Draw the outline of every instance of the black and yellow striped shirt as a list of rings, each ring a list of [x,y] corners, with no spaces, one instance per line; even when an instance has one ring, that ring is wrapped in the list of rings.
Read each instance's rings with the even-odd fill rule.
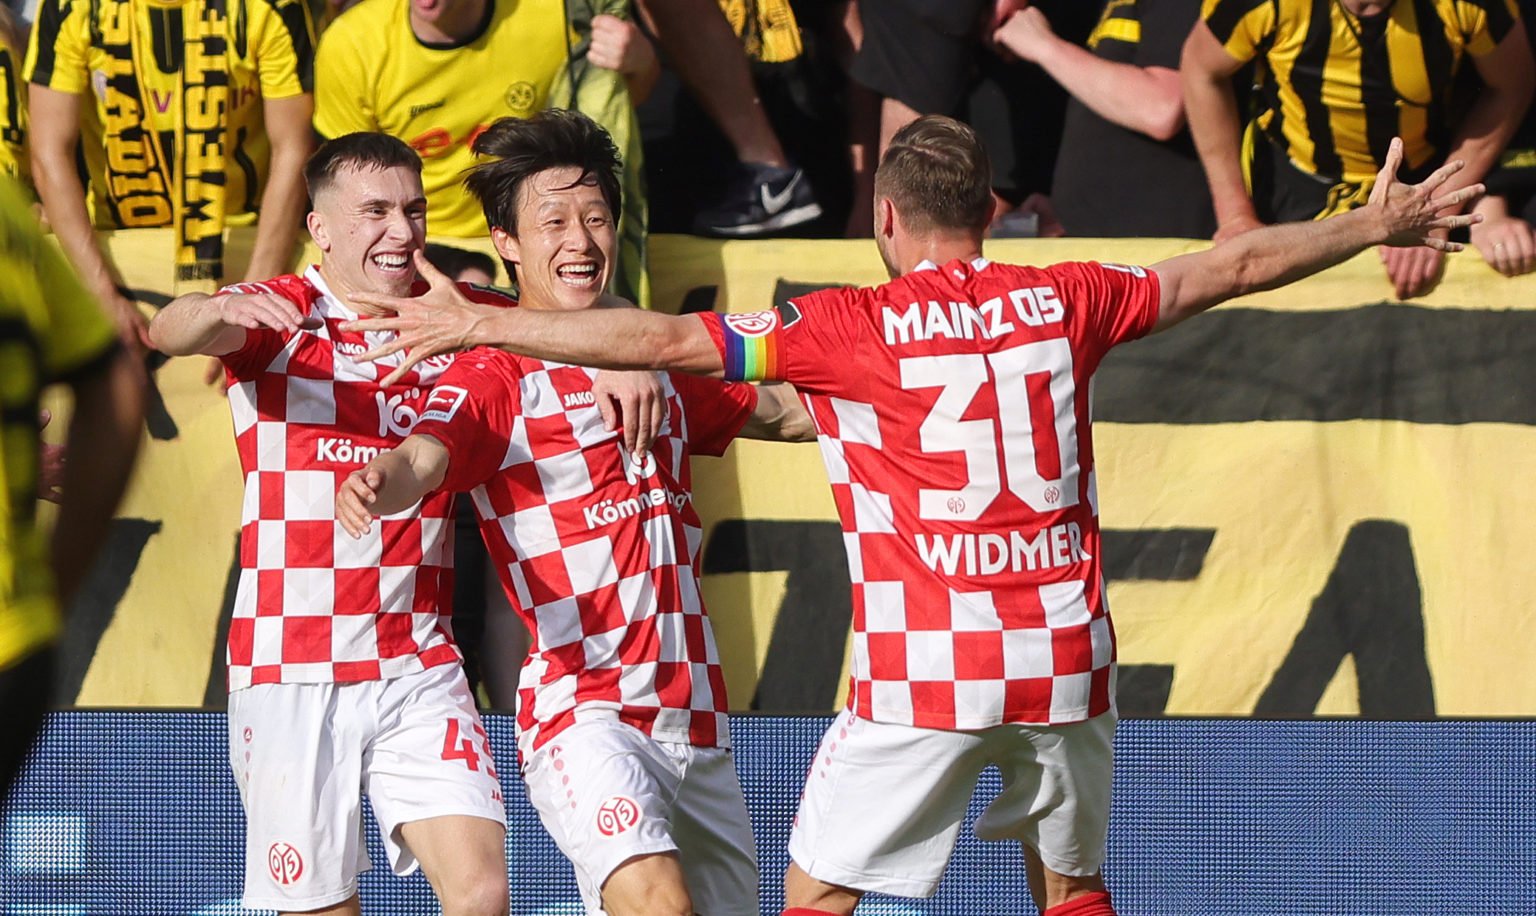
[[[44,385],[73,378],[104,364],[118,348],[116,331],[94,299],[84,290],[56,246],[43,238],[27,197],[15,181],[0,177],[0,293],[0,496],[0,670],[56,638],[61,624],[43,536],[35,521],[39,473],[39,397]]]
[[[1450,134],[1449,102],[1454,76],[1467,54],[1478,58],[1493,51],[1519,19],[1514,0],[1396,0],[1387,12],[1363,20],[1346,11],[1338,0],[1205,0],[1201,16],[1228,53],[1238,61],[1260,60],[1256,125],[1304,171],[1336,181],[1370,182],[1395,135],[1404,138],[1406,163],[1416,169],[1445,154]]]

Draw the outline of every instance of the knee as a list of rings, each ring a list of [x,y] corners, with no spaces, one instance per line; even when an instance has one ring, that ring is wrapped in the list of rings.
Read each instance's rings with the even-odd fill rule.
[[[440,901],[444,916],[509,916],[509,897],[507,881],[504,875],[492,874],[481,874],[458,882],[452,887],[444,888]]]

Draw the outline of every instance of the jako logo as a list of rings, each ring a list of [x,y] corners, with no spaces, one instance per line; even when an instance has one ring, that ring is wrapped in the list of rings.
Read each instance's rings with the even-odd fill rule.
[[[597,402],[594,393],[590,391],[569,392],[565,394],[562,399],[564,408],[568,410],[579,407],[592,406]]]
[[[412,388],[402,393],[392,396],[387,399],[383,391],[376,392],[375,397],[379,412],[379,421],[378,435],[382,437],[390,435],[408,436],[420,418],[418,412],[406,402],[414,403],[421,395],[420,389]]]

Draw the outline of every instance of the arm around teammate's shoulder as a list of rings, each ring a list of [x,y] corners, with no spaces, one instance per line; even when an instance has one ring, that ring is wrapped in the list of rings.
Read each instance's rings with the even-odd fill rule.
[[[1448,163],[1418,185],[1401,185],[1395,177],[1402,160],[1402,141],[1394,139],[1366,206],[1324,220],[1277,225],[1251,231],[1204,251],[1178,256],[1153,265],[1161,286],[1160,316],[1153,331],[1162,330],[1229,299],[1283,286],[1337,264],[1376,244],[1398,247],[1424,246],[1455,252],[1463,246],[1435,237],[1431,232],[1471,225],[1478,217],[1440,214],[1455,209],[1483,192],[1482,185],[1472,185],[1442,195],[1442,185],[1463,166],[1460,161]]]

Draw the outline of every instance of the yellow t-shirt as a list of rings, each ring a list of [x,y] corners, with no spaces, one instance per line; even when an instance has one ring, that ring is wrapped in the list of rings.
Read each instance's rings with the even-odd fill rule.
[[[1371,184],[1393,136],[1403,138],[1406,165],[1415,169],[1444,154],[1452,124],[1451,91],[1464,56],[1481,57],[1493,51],[1520,17],[1515,0],[1434,0],[1393,3],[1378,32],[1336,3],[1320,4],[1307,0],[1203,0],[1202,17],[1229,55],[1242,63],[1261,58],[1255,122],[1301,170],[1333,180]]]
[[[196,87],[183,91],[183,77],[220,66],[218,60],[186,61],[183,42],[156,36],[181,36],[188,25],[182,14],[191,4],[174,0],[43,0],[28,50],[25,70],[28,81],[69,94],[90,93],[96,103],[82,105],[82,144],[91,185],[90,204],[95,225],[102,229],[173,225],[173,213],[165,201],[175,199],[177,151],[183,147],[187,119],[202,116]],[[209,34],[223,33],[230,108],[224,133],[225,203],[229,223],[247,222],[259,206],[271,150],[264,128],[262,100],[297,96],[313,89],[313,29],[304,0],[205,0],[201,4]],[[145,125],[159,134],[161,155],[147,162],[142,143],[118,142],[103,126],[134,119],[143,111]],[[128,53],[118,56],[111,49],[124,48]]]
[[[35,525],[39,468],[38,398],[44,385],[78,376],[102,364],[119,345],[116,332],[94,299],[85,292],[57,248],[43,238],[25,193],[14,180],[0,179],[0,294],[0,490],[5,498],[0,510],[0,668],[7,667],[56,638],[61,624],[48,564],[45,538]]]
[[[30,171],[25,145],[27,119],[25,82],[21,78],[24,49],[12,49],[0,34],[0,175],[27,181]]]
[[[323,34],[316,60],[316,131],[327,139],[358,131],[381,131],[406,141],[423,157],[423,183],[428,199],[428,229],[430,237],[479,238],[488,235],[482,209],[461,181],[477,160],[469,145],[479,132],[502,116],[527,117],[547,107],[571,108],[585,113],[609,132],[624,159],[622,212],[619,216],[620,244],[612,291],[644,307],[650,300],[645,266],[647,218],[639,131],[623,75],[590,65],[585,58],[590,39],[590,20],[599,13],[624,15],[628,0],[490,0],[484,25],[471,39],[451,48],[425,45],[412,32],[405,0],[364,0],[338,17]]]
[[[566,74],[567,48],[566,19],[562,0],[504,0],[488,4],[488,20],[476,37],[455,47],[426,45],[414,35],[409,22],[409,4],[403,0],[364,0],[338,17],[323,34],[317,54],[315,129],[327,139],[358,131],[380,131],[404,140],[423,157],[423,182],[429,204],[429,229],[432,235],[465,238],[487,235],[482,209],[461,184],[465,171],[476,163],[470,145],[477,134],[501,116],[529,116],[544,108],[553,82]]]

